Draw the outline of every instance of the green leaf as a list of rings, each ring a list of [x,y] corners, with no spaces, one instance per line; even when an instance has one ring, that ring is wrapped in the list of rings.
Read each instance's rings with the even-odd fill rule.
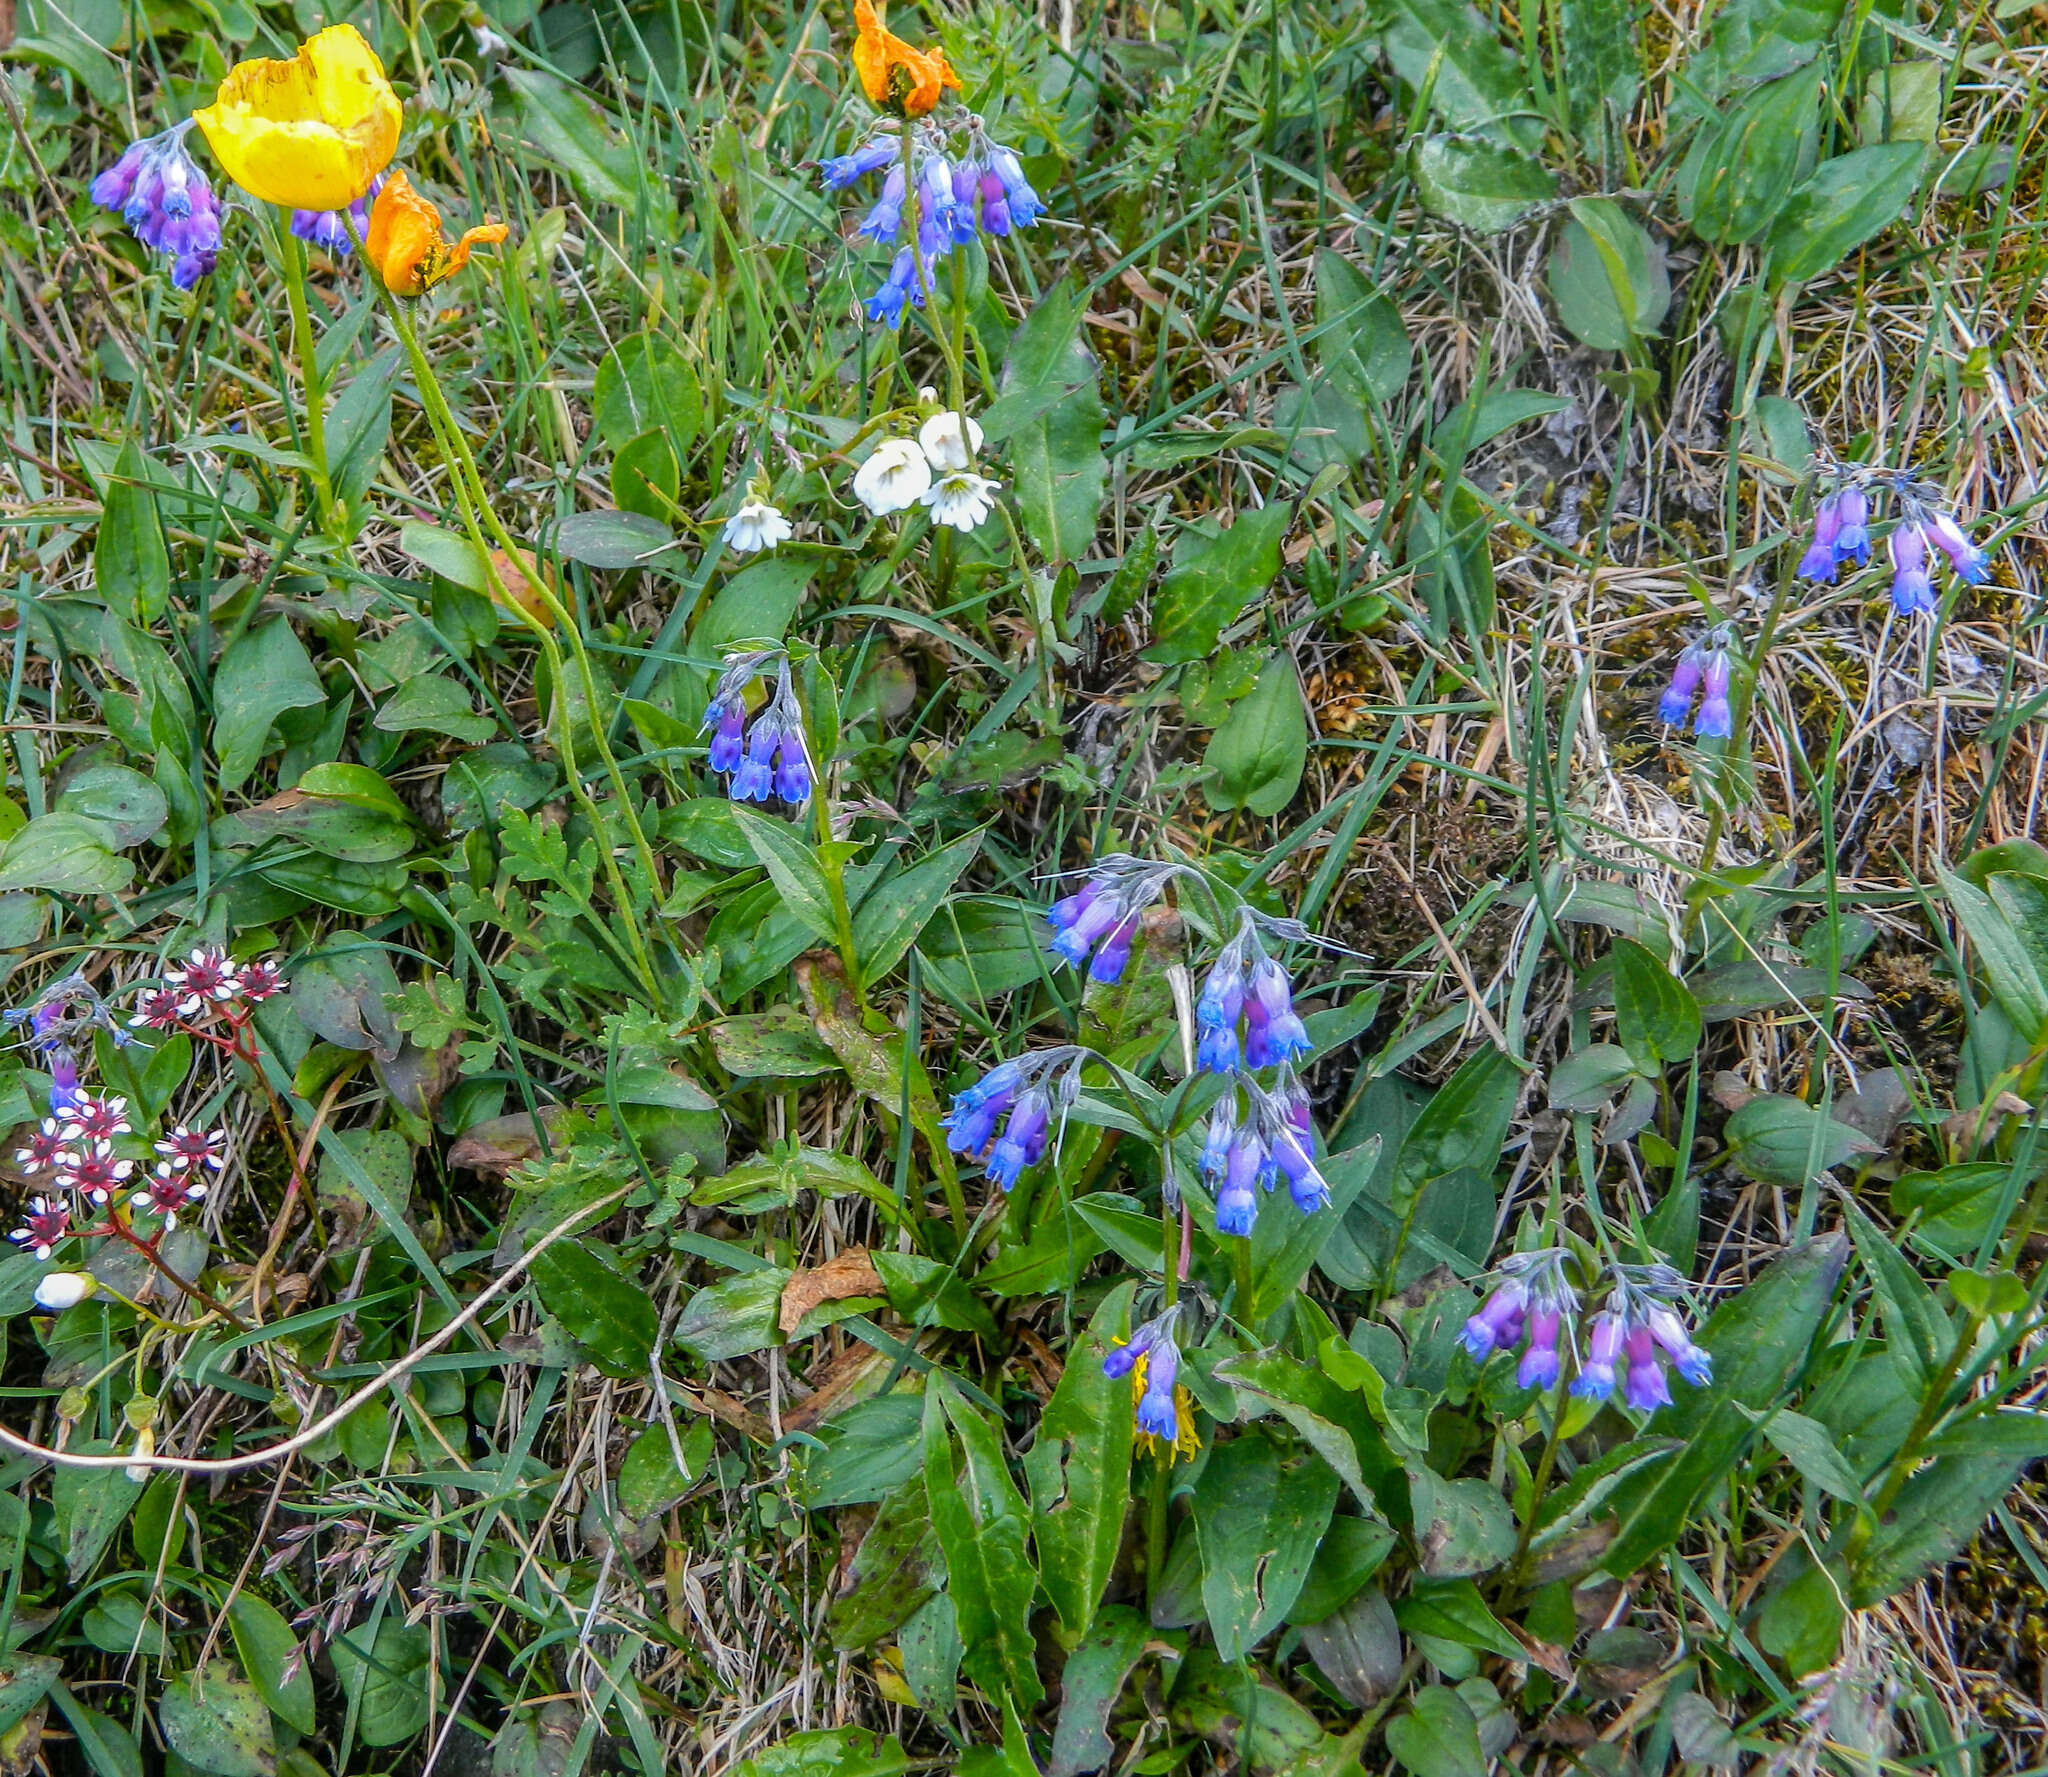
[[[1412,367],[1413,348],[1397,306],[1348,259],[1333,249],[1319,248],[1315,260],[1315,323],[1321,336],[1316,346],[1322,368],[1355,400],[1371,399],[1389,405],[1405,386]]]
[[[1234,1392],[1241,1421],[1277,1412],[1349,1487],[1363,1510],[1376,1517],[1403,1502],[1402,1476],[1390,1448],[1357,1395],[1330,1374],[1308,1367],[1276,1348],[1233,1356],[1216,1365],[1215,1376]]]
[[[8,1650],[0,1664],[0,1734],[12,1729],[45,1697],[61,1675],[62,1662],[55,1657],[26,1653],[17,1648]],[[125,1655],[128,1649],[119,1650]]]
[[[1103,418],[1097,363],[1079,333],[1084,303],[1070,282],[1063,281],[1049,288],[1012,338],[1002,371],[1000,398],[1035,405],[1046,392],[1060,390],[1055,402],[1010,434],[1010,460],[1016,476],[1016,496],[1023,529],[1048,565],[1082,558],[1091,551],[1107,476],[1107,462],[1100,443]]]
[[[1311,1451],[1288,1455],[1268,1436],[1243,1436],[1212,1451],[1196,1485],[1193,1512],[1203,1568],[1202,1599],[1220,1659],[1236,1663],[1284,1620],[1304,1584],[1317,1546],[1333,1514],[1339,1486],[1338,1473]]]
[[[841,1063],[818,1036],[813,1021],[797,1007],[779,1006],[757,1014],[746,1014],[717,1021],[709,1030],[714,1054],[726,1071],[740,1078],[804,1078],[839,1072]]]
[[[1745,1174],[1764,1182],[1795,1188],[1859,1154],[1875,1154],[1882,1149],[1858,1130],[1797,1099],[1780,1095],[1760,1095],[1741,1106],[1729,1119],[1724,1132],[1733,1161]]]
[[[1845,7],[1845,0],[1724,0],[1713,16],[1710,37],[1685,65],[1680,92],[1688,86],[1716,99],[1744,85],[1777,77],[1814,60],[1822,46],[1835,34]]]
[[[1834,1663],[1846,1614],[1840,1578],[1821,1567],[1809,1567],[1772,1591],[1757,1619],[1756,1640],[1765,1652],[1782,1661],[1793,1678],[1804,1678]]]
[[[51,1495],[57,1544],[63,1551],[67,1577],[75,1585],[89,1576],[105,1549],[128,1518],[146,1483],[130,1480],[123,1468],[89,1469],[59,1466],[52,1479]],[[110,1441],[92,1440],[72,1446],[82,1453],[109,1454],[116,1448]]]
[[[329,858],[368,864],[385,863],[407,856],[413,848],[416,832],[408,810],[379,774],[359,765],[335,762],[315,766],[306,772],[295,788],[226,818],[253,844],[272,837],[283,837]]]
[[[1624,120],[1642,84],[1641,61],[1633,5],[1615,5],[1612,0],[1560,0],[1558,12],[1565,86],[1574,127],[1589,158],[1598,159],[1607,139],[1606,119]]]
[[[439,673],[419,673],[401,683],[377,710],[372,725],[386,733],[435,732],[474,745],[489,739],[497,726],[492,717],[475,712],[468,689],[459,681]]]
[[[1412,1636],[1475,1651],[1491,1653],[1510,1660],[1526,1658],[1527,1650],[1487,1607],[1475,1583],[1469,1579],[1438,1581],[1419,1579],[1397,1605],[1395,1613],[1400,1626]]]
[[[1778,283],[1801,283],[1830,271],[1846,255],[1898,221],[1917,188],[1928,155],[1925,143],[1896,142],[1855,150],[1826,162],[1793,192],[1766,241],[1772,278]]]
[[[555,548],[565,559],[609,571],[637,568],[657,559],[676,542],[673,533],[663,523],[642,513],[612,510],[573,513],[556,525]]]
[[[360,502],[373,482],[385,450],[391,422],[393,392],[401,361],[401,349],[393,344],[350,379],[328,411],[326,436],[332,486],[337,498],[349,506]]]
[[[1489,1045],[1474,1052],[1431,1097],[1407,1132],[1397,1161],[1391,1201],[1396,1217],[1407,1217],[1428,1183],[1460,1170],[1475,1169],[1490,1174],[1495,1169],[1524,1077],[1510,1057]]]
[[[1060,1706],[1046,1777],[1079,1777],[1079,1773],[1101,1771],[1110,1765],[1116,1750],[1107,1730],[1110,1712],[1152,1636],[1151,1626],[1139,1612],[1124,1604],[1106,1607],[1085,1636],[1074,1645],[1065,1662],[1060,1689]]]
[[[168,607],[171,585],[171,568],[156,497],[149,484],[153,469],[133,435],[124,442],[106,484],[94,550],[95,584],[100,597],[110,611],[145,627],[159,619]]]
[[[1676,193],[1680,214],[1703,239],[1727,246],[1757,239],[1777,221],[1798,180],[1813,168],[1818,138],[1821,70],[1818,63],[1755,90],[1697,131],[1679,171]]]
[[[76,894],[114,894],[127,885],[135,873],[132,862],[114,855],[110,847],[113,834],[104,824],[79,814],[60,812],[39,816],[18,830],[0,849],[0,891],[39,889]]]
[[[1495,1486],[1482,1478],[1444,1479],[1419,1462],[1409,1467],[1414,1533],[1423,1573],[1434,1579],[1463,1578],[1491,1571],[1504,1564],[1513,1553],[1518,1528],[1504,1498]]]
[[[658,1421],[646,1428],[628,1449],[617,1476],[617,1493],[620,1509],[631,1519],[644,1520],[669,1509],[682,1499],[692,1485],[705,1473],[714,1449],[711,1422],[699,1417],[673,1438],[669,1425]],[[681,1445],[681,1465],[677,1461],[676,1446]]]
[[[2037,945],[2030,942],[1992,895],[1958,875],[1936,868],[1945,895],[1972,945],[1995,998],[2022,1038],[2032,1047],[2048,1036],[2048,977],[2042,973]],[[2018,906],[2008,885],[2007,904]]]
[[[1260,675],[1251,693],[1236,703],[1212,737],[1204,757],[1204,798],[1218,812],[1242,808],[1262,817],[1276,816],[1292,802],[1306,765],[1309,729],[1300,685],[1291,654],[1277,651]]]
[[[310,1663],[284,1617],[269,1603],[245,1589],[237,1592],[228,1610],[230,1626],[238,1658],[269,1709],[300,1734],[309,1736],[317,1732],[316,1707]]]
[[[1143,657],[1157,664],[1172,664],[1209,658],[1222,632],[1246,605],[1264,594],[1281,572],[1280,544],[1291,518],[1291,507],[1279,501],[1255,511],[1241,513],[1229,530],[1219,530],[1207,520],[1183,529],[1174,541],[1171,564],[1153,601],[1153,642]]]
[[[113,848],[124,849],[143,843],[161,831],[169,818],[168,804],[163,790],[151,779],[128,767],[106,763],[89,766],[67,780],[55,803],[58,810],[100,822],[108,831]]]
[[[1434,1684],[1417,1692],[1408,1711],[1388,1723],[1385,1736],[1389,1752],[1416,1777],[1484,1777],[1490,1765],[1480,1745],[1476,1718],[1468,1704],[1454,1689]]]
[[[978,830],[946,844],[906,868],[876,881],[853,914],[854,947],[865,980],[872,983],[885,979],[907,953],[980,850],[984,834]]]
[[[1641,1072],[1654,1075],[1663,1064],[1687,1060],[1697,1047],[1702,1035],[1701,1012],[1691,993],[1654,954],[1635,941],[1617,938],[1611,952],[1618,1039]]]
[[[845,1579],[829,1607],[826,1621],[833,1647],[843,1652],[865,1649],[895,1631],[937,1594],[945,1574],[922,1474],[914,1472],[887,1495],[857,1549]]]
[[[832,940],[837,933],[829,889],[816,852],[789,823],[736,803],[732,807],[733,819],[760,863],[766,868],[786,908],[821,938]]]
[[[797,1733],[741,1762],[736,1777],[901,1777],[913,1767],[897,1738],[853,1726]]]
[[[355,1717],[356,1731],[363,1744],[373,1748],[400,1745],[420,1732],[432,1716],[432,1699],[429,1679],[431,1643],[426,1625],[409,1626],[387,1614],[372,1631],[367,1622],[344,1632],[329,1643],[329,1656]]]
[[[1851,1567],[1850,1603],[1859,1610],[1884,1601],[1955,1558],[2010,1491],[2029,1461],[2028,1453],[1993,1452],[1939,1456],[1915,1473],[1900,1491],[1884,1523]]]
[[[56,1682],[50,1692],[77,1738],[79,1749],[96,1777],[143,1777],[144,1769],[140,1751],[131,1732],[122,1724],[78,1701],[66,1687]]]
[[[219,789],[233,790],[247,780],[265,753],[273,721],[284,711],[324,704],[327,694],[290,622],[280,618],[246,632],[227,646],[215,671],[213,743],[219,760]]]
[[[1670,284],[1661,246],[1620,205],[1606,198],[1575,198],[1553,244],[1549,268],[1550,290],[1565,326],[1584,343],[1602,350],[1629,351],[1660,329],[1670,304]]]
[[[622,1380],[645,1377],[659,1330],[659,1316],[652,1300],[638,1285],[621,1276],[582,1243],[562,1239],[539,1254],[531,1268],[543,1305],[586,1350],[599,1369]]]
[[[635,213],[642,201],[641,169],[626,143],[614,133],[612,117],[576,87],[555,76],[536,69],[509,66],[499,70],[517,99],[517,126],[526,143],[561,167],[588,200]]]
[[[722,1361],[764,1350],[781,1342],[778,1316],[782,1292],[790,1277],[789,1271],[774,1267],[744,1272],[695,1292],[671,1332],[674,1343],[706,1362]]]
[[[1376,1136],[1327,1158],[1319,1165],[1330,1191],[1329,1201],[1314,1213],[1262,1215],[1255,1221],[1252,1235],[1253,1321],[1260,1325],[1291,1298],[1373,1176],[1381,1151],[1381,1138]]]
[[[597,370],[593,400],[598,431],[614,452],[621,452],[651,430],[666,435],[678,461],[685,461],[702,423],[703,397],[697,374],[679,348],[665,334],[646,332],[625,338],[607,354]]]
[[[1596,1043],[1565,1056],[1551,1072],[1546,1083],[1548,1105],[1553,1111],[1588,1114],[1604,1110],[1622,1086],[1637,1076],[1636,1066],[1626,1051],[1614,1044]]]
[[[1024,1708],[1035,1706],[1045,1695],[1035,1667],[1035,1642],[1028,1619],[1037,1577],[1026,1550],[1027,1512],[1006,1464],[996,1427],[935,1374],[927,1388],[923,1427],[925,1478],[935,1527],[946,1562],[948,1585],[969,1676],[992,1692],[1007,1691]],[[952,1448],[956,1439],[964,1459],[956,1474]]]
[[[1556,196],[1556,181],[1536,160],[1516,150],[1484,139],[1434,135],[1422,139],[1413,148],[1412,169],[1419,197],[1430,212],[1479,234],[1498,234]]]
[[[1102,1301],[1087,1329],[1068,1352],[1059,1383],[1043,1411],[1033,1445],[1023,1462],[1032,1503],[1032,1530],[1045,1592],[1069,1637],[1086,1633],[1115,1566],[1129,1504],[1134,1421],[1130,1380],[1105,1377],[1101,1362],[1108,1349],[1128,1336],[1133,1281],[1116,1285]]]
[[[1787,1408],[1779,1408],[1762,1423],[1765,1438],[1811,1484],[1835,1498],[1853,1502],[1862,1499],[1861,1483],[1833,1442],[1825,1426]]]
[[[158,1702],[158,1720],[169,1748],[190,1765],[218,1777],[270,1777],[277,1767],[269,1711],[255,1688],[225,1663],[215,1663],[203,1671],[183,1673],[167,1683]]]
[[[1382,39],[1382,48],[1397,75],[1413,90],[1428,90],[1432,111],[1453,131],[1506,136],[1525,148],[1534,148],[1542,138],[1526,76],[1517,56],[1503,44],[1497,30],[1464,0],[1395,0]]]

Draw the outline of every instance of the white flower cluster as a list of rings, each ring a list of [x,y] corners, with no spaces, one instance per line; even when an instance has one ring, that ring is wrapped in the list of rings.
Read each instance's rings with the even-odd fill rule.
[[[983,440],[982,428],[970,416],[946,410],[926,419],[915,438],[897,437],[881,440],[856,472],[851,488],[857,500],[876,516],[895,514],[922,503],[934,523],[971,533],[990,516],[1001,482],[978,473],[973,465]],[[725,546],[742,555],[775,548],[794,533],[790,519],[757,491],[751,492],[725,525]]]

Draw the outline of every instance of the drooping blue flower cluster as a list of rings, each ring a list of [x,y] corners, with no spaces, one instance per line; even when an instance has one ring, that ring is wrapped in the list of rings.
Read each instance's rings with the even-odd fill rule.
[[[222,240],[219,205],[209,181],[187,152],[183,142],[194,124],[188,119],[159,134],[131,143],[115,163],[95,177],[89,192],[94,204],[119,213],[143,246],[173,258],[173,285],[187,291],[213,270]]]
[[[884,175],[880,193],[855,232],[862,240],[897,248],[883,282],[864,305],[869,318],[899,328],[909,306],[922,307],[935,278],[939,254],[970,244],[980,234],[1001,238],[1036,221],[1046,210],[1013,151],[989,139],[981,117],[966,112],[963,120],[943,124],[925,118],[911,122],[906,163],[905,139],[896,123],[881,123],[853,152],[826,158],[820,166],[827,191],[845,191],[878,172]],[[906,208],[915,216],[906,240]],[[964,131],[965,145],[956,149],[954,137]]]
[[[1887,542],[1892,573],[1891,596],[1894,610],[1904,617],[1936,611],[1939,602],[1931,570],[1938,555],[1945,557],[1956,578],[1970,585],[1981,583],[1988,569],[1988,558],[1944,505],[1940,489],[1907,475],[1889,471],[1856,471],[1857,480],[1843,479],[1816,503],[1813,537],[1798,567],[1803,577],[1832,583],[1844,562],[1860,566],[1870,561],[1870,490],[1888,492],[1897,520]]]
[[[1733,726],[1730,692],[1732,682],[1734,639],[1732,625],[1720,624],[1682,651],[1658,703],[1658,719],[1668,726],[1684,726],[1690,718],[1694,735],[1703,739],[1731,739]],[[1699,699],[1696,714],[1693,707],[1696,695]]]
[[[1146,1365],[1143,1392],[1134,1408],[1137,1430],[1172,1445],[1179,1435],[1179,1417],[1175,1392],[1182,1357],[1173,1333],[1181,1311],[1176,1306],[1137,1327],[1128,1342],[1113,1347],[1103,1356],[1103,1374],[1113,1381],[1130,1377],[1142,1357]]]
[[[384,182],[384,176],[380,173],[372,181],[364,196],[346,209],[329,211],[294,209],[290,225],[293,235],[337,258],[347,255],[367,234],[369,211]]]
[[[708,704],[702,728],[712,735],[707,761],[712,771],[729,776],[728,793],[733,800],[766,802],[775,797],[797,807],[808,801],[815,776],[786,657],[773,650],[728,656]],[[745,694],[771,661],[778,665],[774,692],[749,721]]]
[[[1508,1256],[1497,1268],[1501,1281],[1465,1326],[1460,1342],[1481,1363],[1495,1352],[1523,1348],[1515,1379],[1520,1387],[1547,1389],[1558,1383],[1568,1355],[1575,1371],[1569,1393],[1582,1400],[1609,1400],[1619,1380],[1628,1406],[1642,1412],[1672,1403],[1665,1362],[1696,1387],[1712,1383],[1710,1355],[1693,1342],[1675,1305],[1684,1292],[1683,1278],[1670,1266],[1614,1264],[1608,1268],[1606,1300],[1587,1323],[1586,1355],[1578,1357],[1575,1330],[1582,1303],[1570,1280],[1571,1253],[1554,1247]]]
[[[1305,1214],[1314,1213],[1328,1201],[1329,1187],[1315,1164],[1313,1115],[1307,1093],[1289,1069],[1285,1068],[1270,1092],[1244,1076],[1215,1103],[1206,1126],[1200,1169],[1214,1196],[1217,1233],[1233,1237],[1251,1236],[1263,1194],[1270,1194],[1284,1178],[1295,1207]]]
[[[1241,907],[1239,930],[1219,955],[1204,984],[1195,1008],[1198,1033],[1198,1065],[1205,1071],[1223,1074],[1290,1064],[1308,1055],[1312,1045],[1304,1024],[1292,1003],[1292,984],[1286,970],[1267,953],[1260,939],[1256,914]]]
[[[1046,915],[1053,932],[1049,949],[1057,959],[1078,968],[1087,963],[1089,980],[1110,985],[1122,980],[1145,909],[1158,900],[1167,883],[1183,871],[1184,866],[1149,862],[1124,853],[1104,855],[1089,872],[1077,891],[1056,901]]]
[[[1053,1132],[1054,1111],[1063,1117],[1080,1096],[1082,1066],[1090,1052],[1073,1046],[1060,1046],[1000,1063],[956,1096],[943,1122],[950,1150],[971,1157],[985,1154],[984,1171],[1005,1192],[1011,1191],[1024,1171],[1042,1160]],[[1049,1077],[1062,1066],[1066,1071],[1055,1081]]]

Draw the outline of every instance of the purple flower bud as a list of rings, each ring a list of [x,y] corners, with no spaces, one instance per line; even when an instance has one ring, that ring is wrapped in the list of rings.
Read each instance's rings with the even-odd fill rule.
[[[1495,1351],[1508,1348],[1519,1340],[1523,1329],[1527,1299],[1526,1289],[1520,1281],[1511,1279],[1500,1286],[1465,1324],[1460,1340],[1472,1356],[1482,1362]]]
[[[1838,529],[1833,541],[1833,550],[1836,561],[1855,560],[1859,565],[1869,560],[1870,546],[1867,528],[1868,499],[1860,489],[1849,487],[1841,490],[1836,496]]]
[[[1111,929],[1094,955],[1089,971],[1089,978],[1097,983],[1112,984],[1119,982],[1128,963],[1140,918],[1134,912]]]
[[[1105,884],[1091,878],[1084,881],[1078,892],[1055,901],[1045,916],[1055,930],[1064,930],[1074,925],[1106,892]]]
[[[1673,668],[1671,680],[1661,696],[1658,708],[1659,720],[1667,726],[1680,726],[1686,722],[1704,670],[1704,660],[1697,650],[1689,648],[1681,652]]]
[[[1653,1306],[1646,1312],[1645,1323],[1654,1341],[1672,1360],[1680,1375],[1695,1386],[1709,1386],[1713,1380],[1710,1355],[1692,1341],[1679,1315],[1670,1307],[1661,1303]]]
[[[865,311],[870,321],[879,321],[893,328],[900,327],[907,306],[923,307],[923,296],[917,275],[917,264],[910,249],[906,247],[899,250],[883,283],[865,304]]]
[[[1147,1366],[1144,1389],[1136,1408],[1136,1424],[1140,1431],[1170,1442],[1178,1438],[1179,1418],[1175,1390],[1181,1356],[1174,1340],[1169,1336],[1159,1339],[1145,1356]]]
[[[1603,1313],[1593,1317],[1589,1325],[1587,1356],[1571,1386],[1570,1393],[1580,1399],[1605,1400],[1610,1397],[1616,1381],[1616,1363],[1622,1349],[1625,1330],[1620,1320],[1612,1314]]]
[[[1971,540],[1951,515],[1944,513],[1935,516],[1929,523],[1928,531],[1932,540],[1947,556],[1957,577],[1972,585],[1981,583],[1987,571],[1987,557]]]
[[[68,1048],[54,1046],[48,1054],[48,1065],[52,1083],[48,1112],[52,1117],[63,1118],[75,1108],[80,1098],[79,1077],[76,1058]]]
[[[981,209],[981,222],[985,231],[993,237],[1005,237],[1011,232],[1013,221],[1010,211],[1006,189],[1000,177],[991,170],[981,173],[977,180]]]
[[[97,206],[118,212],[123,211],[131,199],[155,138],[147,138],[130,143],[114,164],[97,175],[90,186],[90,199]]]
[[[1260,1067],[1292,1062],[1308,1054],[1312,1046],[1304,1025],[1292,1005],[1291,984],[1285,970],[1271,958],[1261,956],[1251,971],[1251,1003],[1259,1014],[1259,1057],[1251,1063]],[[1251,1059],[1251,1030],[1248,1026],[1247,1057]]]
[[[1224,1177],[1237,1128],[1235,1112],[1235,1091],[1225,1094],[1212,1110],[1206,1126],[1204,1147],[1200,1165],[1201,1174],[1213,1185]]]
[[[856,230],[857,237],[881,244],[894,242],[900,228],[907,189],[902,168],[899,163],[891,168],[876,202]]]
[[[793,728],[785,731],[779,748],[776,789],[783,802],[798,806],[807,801],[811,790],[811,772],[801,736]]]
[[[1006,1193],[1012,1189],[1023,1171],[1036,1163],[1043,1155],[1048,1140],[1050,1105],[1049,1097],[1041,1088],[1031,1087],[1019,1097],[986,1164],[986,1174]]]
[[[1086,960],[1096,944],[1118,924],[1117,902],[1113,895],[1101,893],[1084,904],[1066,925],[1057,929],[1049,948],[1060,959],[1077,967]]]
[[[1257,1198],[1254,1187],[1265,1160],[1264,1149],[1255,1132],[1247,1126],[1239,1130],[1230,1148],[1224,1182],[1216,1197],[1217,1232],[1221,1235],[1241,1237],[1249,1236],[1257,1215]]]
[[[1700,738],[1732,739],[1733,725],[1729,692],[1732,679],[1732,663],[1726,649],[1716,649],[1705,659],[1702,678],[1703,696],[1694,724],[1694,734]]]
[[[822,179],[827,191],[842,191],[862,178],[900,161],[900,144],[894,136],[878,135],[850,153],[826,158],[819,163]]]
[[[732,800],[741,802],[756,801],[767,803],[772,793],[774,757],[781,739],[781,727],[771,710],[757,719],[747,739],[744,754],[730,782],[729,793]]]
[[[713,771],[723,774],[731,773],[740,763],[744,742],[745,710],[743,700],[736,695],[722,704],[715,704],[707,711],[705,727],[716,727],[709,751],[708,764]]]
[[[1105,1354],[1102,1365],[1103,1372],[1110,1380],[1119,1380],[1130,1375],[1136,1366],[1137,1359],[1150,1353],[1164,1330],[1165,1323],[1162,1317],[1143,1323],[1135,1329],[1129,1341],[1113,1347]]]
[[[1562,1315],[1554,1308],[1540,1308],[1531,1313],[1528,1324],[1528,1344],[1517,1370],[1517,1385],[1524,1388],[1547,1388],[1555,1384],[1560,1374],[1559,1339],[1562,1327]]]
[[[1000,145],[991,145],[988,158],[991,167],[1002,186],[1006,197],[1009,220],[1016,227],[1030,227],[1047,209],[1026,178],[1018,157],[1009,149]]]
[[[1648,1326],[1636,1326],[1629,1329],[1626,1341],[1627,1365],[1626,1397],[1629,1405],[1638,1411],[1648,1411],[1671,1404],[1672,1399],[1663,1367],[1656,1354],[1654,1338]]]

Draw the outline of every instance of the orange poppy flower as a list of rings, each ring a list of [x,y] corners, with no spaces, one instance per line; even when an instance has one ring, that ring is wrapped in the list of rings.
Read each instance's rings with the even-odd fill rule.
[[[873,0],[855,0],[854,13],[858,33],[853,52],[854,66],[870,102],[903,118],[927,114],[937,105],[945,89],[959,90],[961,84],[940,50],[920,51],[889,32],[883,25],[881,11]]]
[[[464,267],[474,246],[505,241],[510,231],[506,224],[496,223],[471,228],[453,243],[443,236],[439,209],[412,188],[403,170],[391,172],[372,207],[364,247],[365,255],[391,293],[417,296]]]

